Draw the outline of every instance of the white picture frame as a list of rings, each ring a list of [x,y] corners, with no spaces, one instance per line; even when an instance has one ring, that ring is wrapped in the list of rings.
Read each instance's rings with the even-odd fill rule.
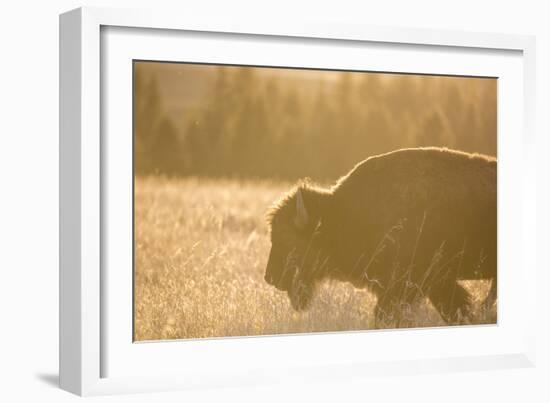
[[[307,23],[235,20],[217,21],[154,11],[82,8],[60,15],[60,386],[78,395],[91,395],[220,386],[235,386],[307,379],[338,379],[384,373],[392,375],[426,372],[528,367],[535,364],[535,294],[536,264],[533,237],[536,232],[534,135],[535,41],[530,36],[374,27],[323,23]],[[499,295],[510,296],[499,302],[499,324],[495,326],[396,331],[352,332],[334,334],[182,341],[134,345],[125,328],[118,329],[113,323],[128,323],[128,297],[119,305],[113,305],[112,291],[128,296],[125,276],[111,276],[105,228],[116,226],[124,232],[129,222],[117,221],[103,211],[117,200],[125,200],[127,193],[114,194],[110,185],[114,177],[127,178],[127,170],[118,171],[108,160],[115,155],[121,157],[119,166],[128,166],[126,143],[111,141],[122,137],[111,135],[111,127],[128,132],[128,80],[117,76],[134,56],[132,38],[141,32],[140,43],[149,57],[160,58],[173,53],[175,45],[185,33],[193,33],[194,41],[217,33],[211,44],[203,41],[204,49],[237,38],[240,44],[230,48],[242,58],[206,56],[197,51],[192,61],[220,62],[229,60],[246,64],[289,65],[289,61],[268,59],[280,53],[248,51],[253,44],[268,41],[275,46],[311,46],[313,40],[337,53],[342,48],[356,48],[352,51],[343,51],[340,59],[322,67],[345,68],[364,50],[363,45],[394,47],[397,55],[409,48],[424,55],[425,60],[417,65],[399,66],[399,59],[392,56],[371,68],[412,72],[483,75],[502,72],[505,84],[499,87],[499,95],[510,101],[501,105],[514,116],[499,121],[499,156],[504,155],[503,169],[499,165],[499,187],[510,193],[511,203],[502,207],[518,212],[513,219],[499,213],[499,221],[508,220],[515,233],[501,240],[506,247],[517,241],[521,245],[513,251],[506,257],[520,267],[521,279],[512,287],[510,281],[499,289]],[[350,353],[357,345],[373,346],[369,359],[360,355],[352,359]],[[402,345],[405,339],[417,348],[417,355],[395,347],[388,355],[391,345]],[[325,60],[312,55],[300,62],[319,67]],[[464,348],[444,349],[454,340],[466,340]],[[341,345],[347,346],[334,353],[317,356],[319,349],[330,351]],[[457,67],[463,57],[471,57],[471,67]],[[109,232],[109,242],[125,245],[123,238],[117,238]],[[446,54],[439,64],[433,52]],[[286,359],[284,351],[299,352]],[[222,364],[237,359],[238,365]],[[387,356],[375,357],[376,350]],[[426,346],[436,344],[438,348],[431,350]],[[107,75],[118,80],[106,80]]]

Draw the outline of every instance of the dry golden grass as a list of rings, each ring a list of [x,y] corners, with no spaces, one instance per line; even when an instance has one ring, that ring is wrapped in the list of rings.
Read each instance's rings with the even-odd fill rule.
[[[309,310],[299,314],[291,308],[287,295],[266,284],[263,279],[270,243],[264,217],[267,207],[293,184],[285,183],[223,180],[185,179],[171,180],[157,177],[135,178],[135,341],[167,339],[217,337],[368,329],[373,327],[372,311],[376,300],[372,294],[347,284],[329,281],[322,284]],[[422,302],[411,308],[412,326],[439,326],[445,324],[428,303]],[[476,301],[480,301],[487,292],[488,284],[481,282],[468,282],[468,286]],[[479,306],[475,323],[494,323],[495,311],[480,311]],[[382,326],[386,328],[396,327],[390,322]]]

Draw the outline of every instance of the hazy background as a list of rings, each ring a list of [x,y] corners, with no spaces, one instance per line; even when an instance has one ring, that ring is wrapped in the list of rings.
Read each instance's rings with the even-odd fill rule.
[[[194,176],[287,179],[309,176],[318,180],[333,179],[346,173],[353,165],[369,156],[405,147],[420,146],[444,146],[461,150],[496,155],[496,87],[497,79],[370,73],[165,63],[135,62],[135,168],[137,174],[163,173],[172,176]]]
[[[411,146],[442,146],[496,155],[496,79],[360,73],[139,62],[135,64],[135,167],[134,208],[135,236],[134,316],[135,341],[371,329],[374,325],[372,311],[376,302],[376,296],[349,284],[327,281],[321,284],[309,311],[296,313],[290,305],[287,294],[277,290],[263,280],[271,243],[265,217],[268,207],[295,184],[296,179],[306,177],[327,184],[349,171],[355,164],[371,155]],[[445,324],[428,301],[420,301],[407,315],[412,327],[437,326]],[[476,302],[483,300],[488,288],[487,282],[473,281],[466,284]],[[483,310],[478,304],[472,323],[495,323],[496,310]],[[400,325],[390,320],[375,326],[392,328]]]

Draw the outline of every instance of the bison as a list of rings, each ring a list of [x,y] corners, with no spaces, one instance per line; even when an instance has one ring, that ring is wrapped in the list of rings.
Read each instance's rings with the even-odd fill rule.
[[[272,244],[265,275],[265,282],[288,294],[292,307],[298,311],[308,308],[317,284],[326,277],[351,283],[356,287],[367,288],[377,296],[374,320],[379,321],[383,314],[398,318],[404,304],[411,304],[419,297],[428,297],[446,323],[454,323],[470,317],[472,309],[469,292],[456,280],[491,279],[491,287],[484,304],[490,306],[496,302],[497,254],[497,165],[495,157],[431,147],[404,149],[372,157],[361,162],[329,188],[322,188],[303,180],[269,209],[268,220]]]

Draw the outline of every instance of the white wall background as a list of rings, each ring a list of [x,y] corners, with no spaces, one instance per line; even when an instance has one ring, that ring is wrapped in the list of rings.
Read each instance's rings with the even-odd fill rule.
[[[389,378],[354,379],[349,382],[170,393],[121,397],[93,398],[102,401],[224,401],[341,401],[442,401],[446,403],[469,401],[507,401],[550,402],[550,349],[549,302],[543,285],[550,281],[548,260],[542,253],[550,243],[546,229],[550,226],[548,207],[550,203],[550,158],[546,157],[550,131],[547,116],[550,109],[550,54],[550,32],[545,1],[525,0],[512,2],[468,0],[455,1],[419,0],[352,1],[342,0],[329,2],[280,0],[270,2],[237,0],[156,1],[128,0],[95,2],[62,0],[48,1],[31,0],[19,1],[11,0],[0,5],[0,140],[0,314],[0,400],[5,402],[28,401],[74,402],[76,397],[57,389],[58,325],[58,37],[58,14],[81,5],[120,7],[178,7],[185,13],[214,14],[231,18],[235,15],[271,15],[273,19],[313,19],[381,25],[460,29],[480,31],[532,34],[537,35],[538,68],[537,103],[540,177],[539,218],[539,296],[538,365],[536,369]]]

